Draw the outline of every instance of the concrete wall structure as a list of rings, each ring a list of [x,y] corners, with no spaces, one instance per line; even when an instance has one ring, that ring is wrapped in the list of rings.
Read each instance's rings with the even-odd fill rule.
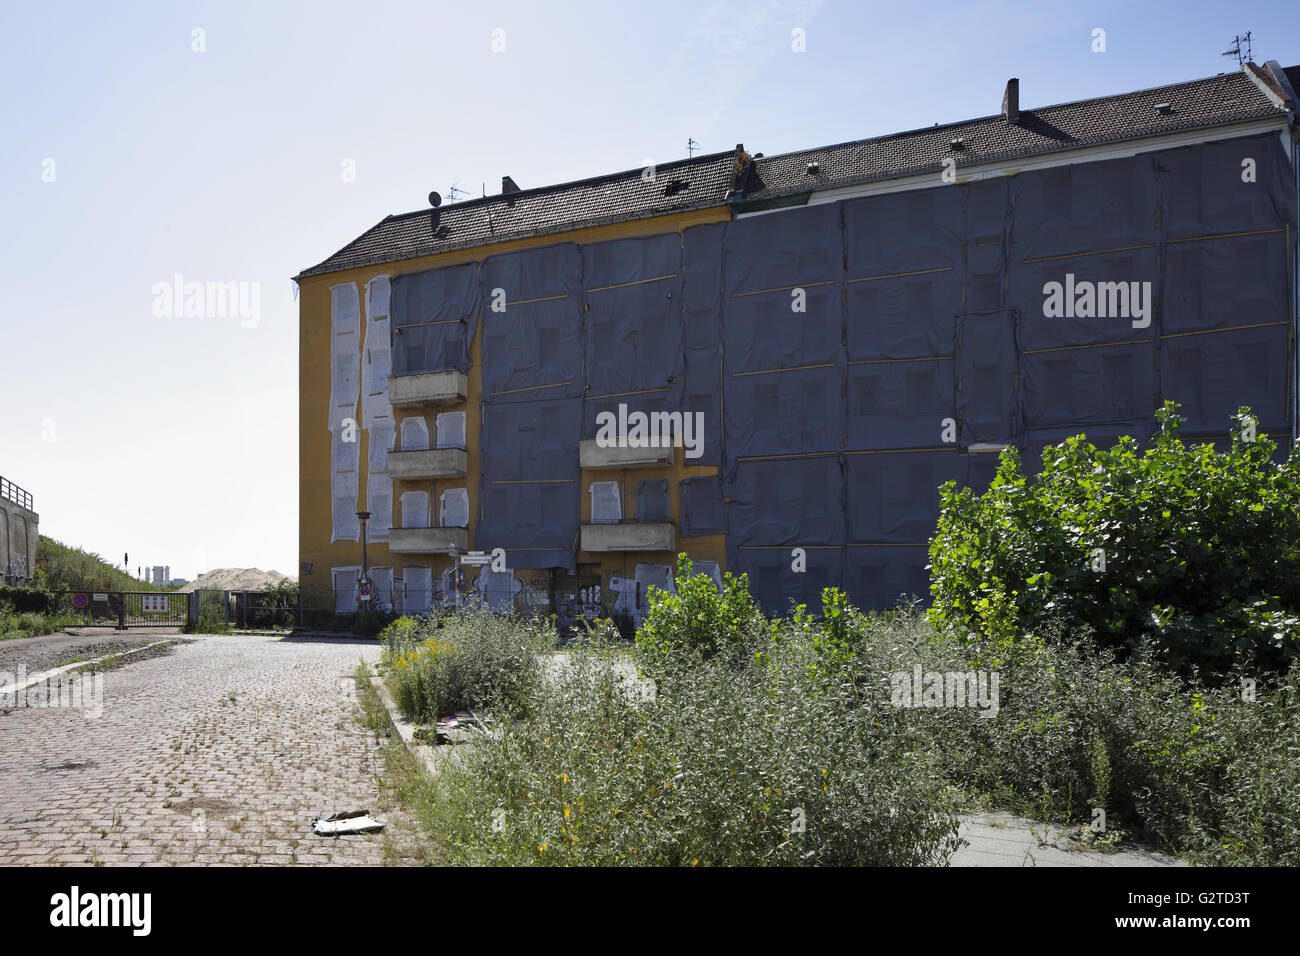
[[[35,573],[39,538],[39,515],[30,508],[30,496],[26,496],[19,488],[13,495],[0,495],[0,571],[4,584],[19,585],[28,583]],[[22,504],[17,499],[20,495],[24,495]],[[5,488],[13,487],[6,482]]]

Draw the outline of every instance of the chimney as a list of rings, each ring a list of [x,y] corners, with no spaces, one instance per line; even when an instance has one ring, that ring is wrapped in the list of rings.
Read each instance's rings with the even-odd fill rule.
[[[520,188],[509,175],[502,176],[502,194],[507,194],[519,192]]]
[[[1018,123],[1020,117],[1019,104],[1019,91],[1018,78],[1011,78],[1007,81],[1001,111],[1008,123],[1014,124]]]

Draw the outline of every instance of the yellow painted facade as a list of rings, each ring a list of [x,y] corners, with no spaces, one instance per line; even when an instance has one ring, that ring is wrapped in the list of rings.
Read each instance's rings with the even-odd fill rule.
[[[332,586],[331,569],[361,565],[361,542],[331,540],[331,433],[328,426],[331,391],[331,290],[340,284],[354,283],[361,306],[361,351],[364,356],[368,306],[366,288],[370,280],[482,260],[494,255],[566,242],[582,244],[679,232],[689,227],[731,219],[727,206],[710,208],[482,246],[400,261],[300,278],[299,573],[304,591]],[[626,518],[635,518],[635,490],[644,478],[668,478],[672,519],[679,529],[675,552],[578,552],[578,574],[599,574],[606,594],[611,575],[632,576],[637,563],[676,565],[676,551],[687,551],[694,559],[717,561],[721,569],[727,566],[724,534],[684,538],[680,536],[679,482],[684,478],[716,474],[717,467],[687,465],[680,449],[675,449],[673,467],[634,467],[618,470],[582,470],[581,483],[572,493],[580,495],[583,523],[590,521],[590,482],[618,480]],[[469,504],[468,547],[474,549],[478,515],[480,402],[482,398],[481,339],[483,324],[481,315],[470,350],[466,403],[438,408],[394,408],[393,413],[400,434],[401,422],[410,415],[425,415],[429,434],[433,436],[435,413],[466,410],[466,477],[432,480],[431,502],[448,488],[467,487]],[[431,566],[435,582],[452,563],[448,555],[392,553],[385,542],[369,542],[366,549],[370,568],[391,568],[400,579],[403,567]],[[360,431],[360,468],[357,510],[369,510],[366,498],[370,432]],[[403,491],[430,490],[430,480],[393,480],[393,528],[401,527],[400,498]],[[522,582],[549,576],[549,571],[511,568]],[[360,422],[361,395],[354,419]],[[467,580],[477,572],[467,568]]]

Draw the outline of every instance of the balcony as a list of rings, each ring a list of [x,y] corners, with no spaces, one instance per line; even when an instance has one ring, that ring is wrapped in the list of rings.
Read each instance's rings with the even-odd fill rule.
[[[390,375],[388,382],[388,398],[391,405],[399,407],[410,406],[444,406],[464,402],[467,394],[467,380],[465,374],[454,369],[399,375]]]
[[[463,527],[444,527],[442,528],[392,528],[389,533],[388,550],[393,553],[404,554],[446,554],[453,546],[462,551],[468,550],[468,538],[467,529]]]
[[[585,524],[581,526],[581,550],[592,552],[648,551],[675,551],[675,524],[670,522],[658,523],[631,522]]]
[[[390,451],[388,459],[388,469],[391,476],[398,479],[428,479],[465,477],[467,468],[466,450],[457,448]]]
[[[662,466],[672,466],[674,451],[673,447],[602,447],[593,439],[580,441],[580,467],[584,469],[619,469],[633,467]]]

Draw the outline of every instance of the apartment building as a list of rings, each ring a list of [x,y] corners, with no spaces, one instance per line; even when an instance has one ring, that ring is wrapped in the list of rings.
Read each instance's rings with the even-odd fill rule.
[[[1031,469],[1044,445],[1084,431],[1096,443],[1152,433],[1155,409],[1168,398],[1182,402],[1186,436],[1223,441],[1237,406],[1252,406],[1264,431],[1288,444],[1296,424],[1297,69],[1271,63],[1213,77],[1055,106],[1021,108],[1019,81],[1008,81],[996,115],[779,156],[736,150],[564,184],[522,190],[506,175],[499,194],[388,217],[300,276],[300,582],[353,611],[364,561],[373,601],[417,613],[473,583],[499,608],[643,614],[648,586],[671,587],[676,553],[687,552],[705,573],[743,572],[766,609],[778,613],[834,584],[869,609],[928,594],[927,549],[943,481],[986,488],[1003,447],[1016,446]],[[494,564],[457,569],[468,550],[496,554]]]

